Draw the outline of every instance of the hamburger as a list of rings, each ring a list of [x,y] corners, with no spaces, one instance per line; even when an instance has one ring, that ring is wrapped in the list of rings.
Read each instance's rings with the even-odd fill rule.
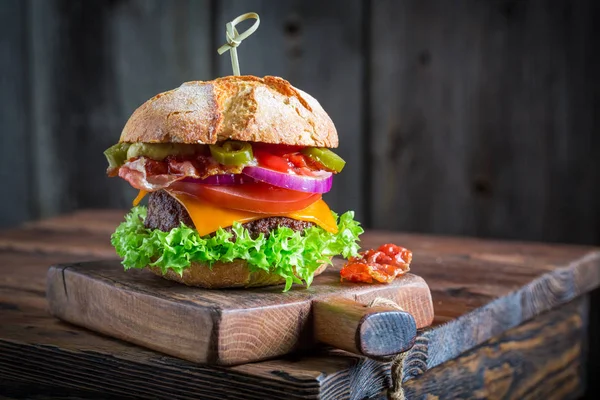
[[[188,82],[173,90],[156,95],[138,108],[128,120],[121,134],[119,142],[104,152],[109,164],[107,175],[124,179],[139,192],[130,211],[110,239],[125,269],[147,269],[164,278],[188,285],[209,288],[248,287],[284,284],[287,291],[295,283],[309,286],[315,276],[322,272],[335,256],[351,257],[358,255],[358,237],[363,231],[351,210],[338,217],[321,198],[331,188],[333,176],[341,171],[346,163],[330,149],[338,146],[338,137],[334,124],[317,100],[279,77],[229,76],[210,81]],[[147,200],[147,206],[139,205],[142,199]]]

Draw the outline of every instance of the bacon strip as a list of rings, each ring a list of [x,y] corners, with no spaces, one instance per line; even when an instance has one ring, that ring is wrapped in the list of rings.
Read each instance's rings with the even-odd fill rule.
[[[186,178],[203,179],[213,175],[222,174],[240,173],[244,166],[225,166],[217,163],[209,157],[199,157],[187,160],[173,157],[169,157],[162,161],[157,161],[144,157],[140,157],[134,160],[126,162],[118,171],[118,175],[131,184],[134,188],[151,192],[163,189],[169,186],[175,182]]]
[[[373,283],[373,280],[382,283],[390,283],[397,277],[406,273],[410,270],[410,264],[412,260],[412,252],[408,249],[391,244],[384,244],[376,250],[371,249],[366,251],[360,252],[358,256],[349,259],[340,272],[342,281]]]

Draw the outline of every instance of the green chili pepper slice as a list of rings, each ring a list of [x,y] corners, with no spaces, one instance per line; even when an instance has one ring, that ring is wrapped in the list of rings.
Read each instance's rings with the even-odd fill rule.
[[[145,157],[159,161],[163,160],[169,156],[190,156],[195,154],[196,152],[201,151],[202,145],[175,143],[132,143],[127,152],[127,159],[138,157]]]
[[[252,162],[254,158],[251,145],[249,143],[236,141],[228,141],[220,145],[210,145],[210,151],[213,158],[219,163],[223,165],[243,165]]]
[[[117,143],[103,152],[109,164],[109,169],[119,168],[120,166],[124,164],[127,159],[127,152],[131,144],[129,143]]]
[[[341,172],[344,167],[346,162],[339,156],[329,149],[325,148],[309,147],[311,148],[306,148],[301,151],[303,154],[320,163],[327,168],[333,171],[337,172]]]

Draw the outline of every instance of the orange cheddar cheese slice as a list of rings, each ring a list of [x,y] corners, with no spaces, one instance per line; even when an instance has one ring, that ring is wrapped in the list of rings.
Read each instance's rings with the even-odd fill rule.
[[[297,220],[312,222],[326,231],[333,233],[337,233],[338,227],[329,207],[323,200],[319,200],[302,210],[284,214],[269,214],[222,208],[193,196],[179,192],[175,193],[167,190],[167,192],[184,206],[191,218],[200,236],[204,236],[214,232],[220,228],[225,228],[233,225],[234,222],[244,223],[269,217],[286,217]],[[146,194],[142,190],[136,199],[138,203]]]
[[[134,200],[133,201],[133,206],[137,206],[141,201],[147,194],[149,192],[142,190],[140,190],[138,194]]]

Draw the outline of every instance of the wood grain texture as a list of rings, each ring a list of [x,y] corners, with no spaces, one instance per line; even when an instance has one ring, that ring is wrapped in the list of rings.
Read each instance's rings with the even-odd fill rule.
[[[7,230],[0,232],[0,249],[61,254],[71,254],[80,256],[80,261],[94,259],[101,257],[108,259],[115,259],[118,257],[110,243],[110,234],[107,232],[85,234],[85,230],[79,229],[74,229],[62,231],[55,231],[43,228],[31,227],[31,228]]]
[[[366,215],[363,199],[364,191],[349,189],[359,187],[367,168],[363,154],[363,124],[365,100],[362,94],[364,67],[366,60],[363,26],[364,22],[363,3],[359,0],[289,0],[275,3],[261,0],[225,0],[218,2],[215,28],[216,48],[225,42],[225,24],[237,16],[250,11],[257,12],[261,18],[260,28],[238,48],[241,73],[260,76],[269,75],[282,76],[295,86],[316,98],[332,119],[338,131],[340,145],[337,151],[347,163],[342,174],[337,175],[332,190],[323,197],[333,210],[340,213],[350,210],[355,210],[357,219],[363,221]],[[216,60],[219,75],[228,75],[232,73],[229,54],[225,54]]]
[[[58,0],[32,2],[29,19],[32,60],[31,69],[33,120],[32,158],[36,160],[33,178],[36,186],[35,199],[41,216],[53,215],[62,210],[71,210],[87,202],[93,207],[98,207],[103,203],[117,206],[106,193],[112,192],[117,193],[119,185],[104,178],[105,164],[102,152],[112,141],[107,133],[119,131],[121,122],[116,118],[118,111],[114,81],[114,64],[109,53],[110,44],[106,29],[112,10],[103,2],[95,0],[83,3]],[[87,167],[74,168],[74,164]]]
[[[111,336],[194,362],[222,365],[232,365],[257,361],[313,346],[312,304],[314,300],[340,296],[364,304],[377,297],[391,299],[413,316],[396,321],[411,323],[406,332],[429,325],[433,319],[433,308],[429,290],[425,282],[417,276],[408,274],[388,285],[349,284],[340,282],[339,271],[343,260],[335,260],[334,265],[314,280],[309,290],[297,285],[290,292],[282,293],[282,286],[221,291],[199,289],[164,280],[146,271],[124,271],[119,262],[98,262],[53,266],[48,273],[47,297],[51,313],[62,319]],[[371,334],[366,331],[375,321],[366,320],[364,324],[356,324],[347,341],[354,340],[360,329],[365,330],[358,336],[367,338]],[[367,355],[368,351],[359,344],[355,351]],[[406,340],[410,343],[414,340],[414,335]]]
[[[379,306],[369,307],[346,298],[331,298],[323,300],[317,300],[313,302],[313,326],[315,339],[319,342],[357,354],[375,358],[379,357],[395,355],[405,351],[413,345],[416,334],[416,328],[415,320],[411,314],[389,306]],[[418,290],[409,287],[401,289],[410,297],[413,290],[419,295]]]
[[[36,217],[31,200],[33,186],[30,178],[31,174],[31,162],[25,155],[31,144],[31,138],[28,134],[30,129],[29,84],[28,80],[29,66],[29,55],[27,49],[26,26],[28,3],[18,0],[10,0],[2,3],[0,10],[0,102],[2,106],[0,110],[0,119],[3,127],[0,136],[0,179],[10,190],[3,191],[1,206],[11,212],[0,212],[0,227],[7,227]]]
[[[600,58],[593,49],[598,37],[597,20],[600,8],[595,0],[545,2],[412,0],[406,1],[371,1],[370,70],[370,131],[373,227],[398,230],[596,244],[600,242],[599,215],[596,209],[600,199],[600,159],[594,155],[600,151],[600,139],[597,132],[598,88],[596,72],[600,66]]]
[[[96,209],[94,210],[78,210],[71,213],[62,215],[49,219],[45,219],[23,224],[22,227],[30,227],[34,229],[42,230],[48,233],[93,234],[97,234],[101,235],[100,244],[106,243],[108,238],[115,230],[118,225],[124,220],[124,216],[129,211],[124,209],[120,212],[117,210],[106,210]]]
[[[139,105],[159,92],[176,87],[187,80],[212,79],[210,54],[214,51],[210,46],[210,1],[116,1],[110,2],[95,0],[76,2],[50,0],[46,1],[27,1],[30,10],[27,21],[31,41],[28,46],[33,58],[31,65],[32,99],[32,153],[35,161],[33,173],[27,175],[35,183],[34,202],[41,217],[82,207],[130,207],[135,191],[122,179],[108,179],[105,173],[107,165],[102,152],[116,142],[127,119]],[[28,150],[23,145],[17,154]]]
[[[0,394],[13,393],[12,397],[33,398],[54,391],[62,396],[112,396],[190,398],[259,398],[356,399],[376,397],[391,385],[389,364],[352,356],[347,352],[323,349],[317,353],[298,352],[285,358],[231,367],[205,366],[170,357],[64,323],[48,314],[43,288],[48,265],[59,262],[72,262],[87,253],[91,258],[98,248],[108,243],[108,235],[102,221],[119,220],[124,212],[86,211],[79,214],[88,228],[78,229],[78,218],[67,216],[30,225],[22,231],[32,232],[34,240],[19,230],[10,231],[15,238],[6,247],[8,236],[0,236]],[[562,312],[555,313],[569,302],[573,293],[587,291],[596,285],[598,270],[598,249],[587,247],[400,234],[370,230],[365,234],[362,245],[369,248],[388,240],[404,245],[414,251],[413,271],[426,278],[432,291],[435,308],[435,325],[431,330],[420,333],[416,344],[407,355],[404,386],[416,392],[440,390],[434,382],[445,382],[450,371],[445,369],[439,379],[431,376],[450,362],[482,346],[478,356],[470,356],[469,366],[455,369],[454,386],[471,387],[471,379],[481,382],[482,365],[475,360],[488,360],[491,378],[484,380],[480,393],[499,393],[504,381],[501,375],[503,364],[517,363],[514,391],[522,384],[532,388],[530,394],[545,388],[530,386],[541,379],[539,364],[557,366],[558,375],[564,376],[566,388],[574,382],[569,365],[560,371],[562,351],[574,345],[571,334],[558,328]],[[508,330],[548,317],[552,322],[542,322],[547,328],[535,328],[540,335],[550,332],[550,341],[526,339],[523,346],[508,346],[502,341],[488,347],[486,338],[490,333],[498,337]],[[61,252],[56,238],[54,246],[47,247],[47,239],[56,234],[73,242]],[[567,324],[574,329],[584,329],[575,320]],[[502,299],[509,297],[514,300],[506,304]],[[579,312],[568,309],[569,317]],[[412,386],[413,379],[424,383]],[[523,302],[513,301],[522,295]],[[456,341],[462,348],[450,345]],[[545,377],[556,384],[551,375]]]
[[[550,312],[545,313],[530,321],[511,329],[450,361],[430,370],[424,375],[405,381],[404,390],[407,399],[513,399],[517,400],[534,399],[578,399],[583,393],[584,383],[585,341],[588,318],[588,296],[575,300]]]
[[[33,252],[23,252],[4,250],[0,251],[2,263],[2,267],[7,269],[11,266],[15,267],[18,266],[18,273],[10,273],[0,274],[0,288],[18,290],[22,290],[44,295],[47,283],[46,272],[49,265],[61,263],[76,262],[81,258],[77,255],[61,254],[50,255]]]

